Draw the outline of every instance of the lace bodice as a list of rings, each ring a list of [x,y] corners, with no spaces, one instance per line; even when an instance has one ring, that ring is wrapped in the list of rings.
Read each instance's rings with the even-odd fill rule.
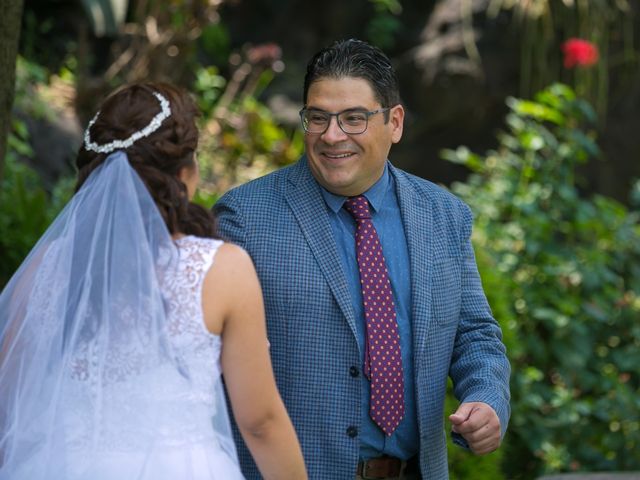
[[[203,317],[202,306],[202,289],[204,278],[212,264],[216,251],[223,242],[216,240],[187,236],[176,241],[179,253],[179,260],[176,274],[165,279],[162,287],[168,315],[168,335],[176,355],[187,370],[193,387],[192,392],[195,401],[201,400],[210,403],[214,384],[221,378],[220,359],[221,340],[219,336],[211,334],[206,328]]]
[[[202,287],[205,275],[211,266],[216,251],[223,242],[216,240],[188,236],[175,240],[179,253],[179,261],[175,275],[165,278],[162,286],[163,294],[166,302],[168,317],[168,333],[175,347],[184,355],[190,356],[194,353],[204,351],[209,353],[213,345],[219,346],[220,338],[209,333],[205,326],[202,311]]]
[[[179,258],[175,269],[163,278],[161,287],[166,313],[166,335],[171,361],[150,359],[141,353],[139,342],[128,342],[122,339],[108,349],[108,358],[101,378],[96,378],[97,374],[91,366],[97,364],[94,353],[95,342],[88,342],[78,352],[70,370],[72,388],[67,393],[67,404],[75,405],[68,410],[75,412],[69,418],[68,431],[73,433],[70,440],[77,448],[83,448],[90,444],[106,450],[126,450],[148,448],[149,444],[172,447],[214,439],[211,419],[225,406],[220,387],[221,375],[220,363],[221,339],[207,330],[203,320],[202,305],[202,287],[205,276],[222,241],[186,236],[176,241]],[[101,429],[97,436],[82,425],[95,425],[95,416],[98,412],[103,417],[99,422]],[[144,325],[153,325],[152,320],[139,322]],[[152,329],[144,334],[153,335]]]

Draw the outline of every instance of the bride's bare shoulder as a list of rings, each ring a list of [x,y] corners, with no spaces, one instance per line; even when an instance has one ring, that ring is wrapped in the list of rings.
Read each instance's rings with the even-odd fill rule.
[[[247,251],[236,244],[225,242],[218,249],[214,259],[213,266],[217,266],[225,270],[230,269],[236,272],[248,269],[251,272],[255,272],[253,261]]]

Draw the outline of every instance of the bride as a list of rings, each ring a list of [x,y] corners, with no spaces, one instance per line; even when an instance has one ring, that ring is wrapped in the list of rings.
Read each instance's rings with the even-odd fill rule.
[[[0,296],[0,480],[108,480],[133,479],[229,480],[242,479],[230,430],[224,389],[243,437],[266,479],[305,479],[306,474],[298,440],[275,385],[268,350],[261,292],[251,259],[240,247],[216,239],[214,220],[209,211],[190,202],[198,182],[196,108],[188,94],[170,85],[146,83],[126,86],[107,98],[85,132],[84,142],[77,157],[78,179],[76,194],[33,249]]]

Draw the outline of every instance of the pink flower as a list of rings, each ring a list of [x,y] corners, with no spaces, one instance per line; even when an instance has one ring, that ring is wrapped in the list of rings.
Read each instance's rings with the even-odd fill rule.
[[[282,51],[280,46],[274,43],[265,43],[250,47],[247,52],[247,58],[250,63],[255,64],[263,64],[270,65],[282,58]]]
[[[588,67],[597,63],[599,56],[597,46],[589,41],[577,38],[572,38],[563,43],[562,48],[564,55],[564,68],[584,67]]]

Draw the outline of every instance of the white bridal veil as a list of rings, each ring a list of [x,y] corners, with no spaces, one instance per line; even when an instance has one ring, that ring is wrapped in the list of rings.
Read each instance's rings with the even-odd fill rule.
[[[167,428],[180,423],[187,408],[180,403],[194,387],[193,376],[167,333],[167,319],[161,285],[176,266],[178,253],[165,224],[147,189],[122,152],[116,152],[96,169],[39,241],[0,296],[0,479],[51,479],[84,478],[96,461],[104,461],[104,452],[126,451],[131,472],[145,472],[160,439],[167,437]],[[208,412],[209,430],[217,433],[220,448],[235,460],[235,453],[222,396],[222,388],[218,380],[214,411]],[[213,358],[211,376],[216,373]],[[130,478],[143,478],[133,473]]]

